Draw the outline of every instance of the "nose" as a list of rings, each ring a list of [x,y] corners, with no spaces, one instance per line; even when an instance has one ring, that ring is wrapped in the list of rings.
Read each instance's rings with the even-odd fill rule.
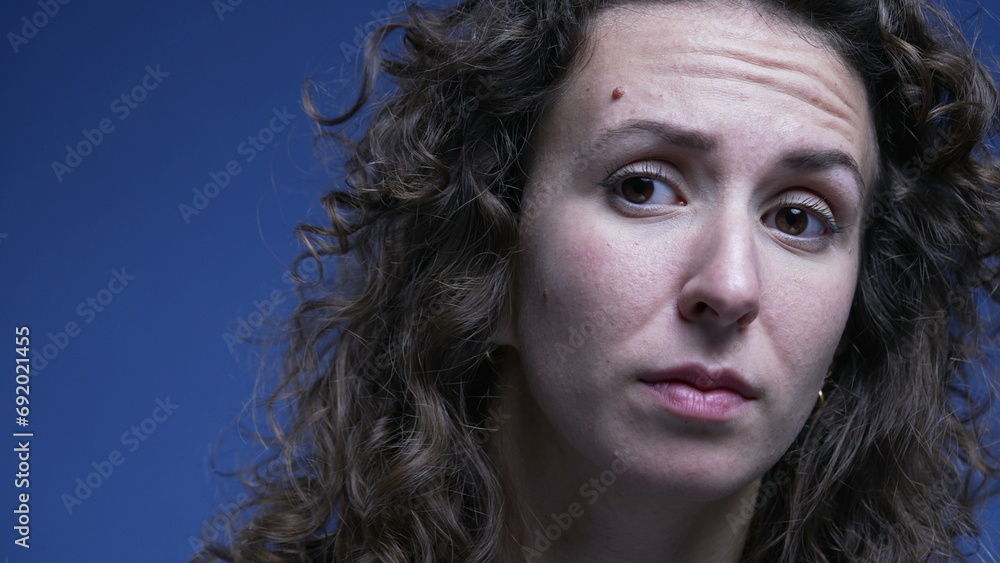
[[[758,258],[751,225],[745,218],[742,222],[729,220],[721,221],[702,229],[695,237],[699,241],[692,248],[687,278],[682,286],[679,297],[679,313],[689,321],[725,327],[745,328],[758,316],[760,304],[760,282]],[[716,225],[729,225],[722,229]]]

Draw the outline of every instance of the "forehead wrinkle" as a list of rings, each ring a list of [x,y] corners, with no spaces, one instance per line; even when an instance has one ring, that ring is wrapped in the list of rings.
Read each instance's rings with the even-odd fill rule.
[[[788,70],[819,81],[835,97],[846,105],[847,92],[838,91],[829,84],[824,75],[815,73],[809,63],[818,58],[827,58],[846,71],[849,76],[856,79],[864,92],[862,77],[822,33],[807,23],[790,20],[782,14],[773,14],[761,11],[761,7],[734,2],[723,1],[718,4],[736,9],[733,21],[738,22],[745,17],[751,17],[760,27],[759,31],[780,37],[785,44],[776,46],[770,43],[767,37],[740,34],[728,27],[713,29],[711,24],[704,25],[698,16],[702,13],[712,13],[719,8],[713,1],[705,5],[694,4],[681,0],[674,4],[683,10],[695,9],[693,16],[674,15],[662,24],[664,30],[686,24],[694,35],[682,33],[678,36],[668,33],[663,36],[669,43],[661,43],[657,46],[675,54],[716,55],[767,69]],[[603,29],[604,33],[595,33],[591,40],[595,46],[603,44],[603,50],[614,52],[615,34],[634,32],[640,27],[649,25],[658,16],[648,14],[650,6],[643,2],[639,6],[621,5],[607,8],[603,18],[598,19],[594,31]],[[654,60],[668,53],[646,46],[648,60]],[[737,43],[738,47],[718,46],[720,40],[724,45],[728,40]],[[626,16],[640,17],[640,23],[626,20]],[[797,64],[804,54],[810,59]],[[605,43],[611,40],[611,48]],[[793,48],[789,43],[797,43]]]
[[[833,88],[823,77],[803,68],[796,68],[794,64],[744,52],[729,51],[720,49],[700,49],[696,51],[678,52],[676,53],[707,57],[716,57],[727,61],[731,64],[718,64],[680,60],[661,65],[666,68],[708,78],[748,82],[760,85],[774,91],[802,101],[848,123],[859,115],[858,111],[847,102],[843,94]],[[779,71],[777,76],[764,72],[755,72],[756,69]],[[818,93],[815,87],[818,83],[824,89]],[[859,88],[864,95],[864,90]]]
[[[695,66],[691,60],[703,55],[701,73],[707,79],[714,78],[756,83],[762,87],[800,101],[823,112],[827,128],[838,131],[851,146],[863,141],[871,150],[860,155],[865,177],[872,176],[868,182],[862,182],[860,187],[870,195],[872,184],[878,176],[878,144],[872,125],[867,92],[862,78],[840,52],[812,28],[784,20],[757,16],[772,31],[787,32],[794,45],[784,42],[775,46],[754,36],[737,35],[730,29],[706,29],[697,18],[671,18],[668,24],[675,27],[680,20],[692,24],[686,27],[697,36],[658,34],[645,41],[634,62],[638,68],[623,66],[619,57],[620,36],[633,34],[643,24],[628,20],[626,16],[637,16],[649,21],[649,11],[632,5],[620,5],[604,9],[595,20],[580,56],[575,59],[570,75],[578,78],[594,64],[621,82],[633,74],[655,73],[664,76],[663,70],[683,71],[684,64]],[[576,145],[575,155],[577,162],[597,155],[593,143]],[[569,101],[563,87],[552,100],[564,108]],[[780,71],[779,75],[762,77],[751,71],[756,68]],[[740,41],[734,48],[719,44],[719,40],[726,37]],[[835,69],[833,73],[817,73],[816,68],[832,64]],[[595,85],[598,91],[605,85],[602,80],[588,85],[587,92]],[[663,56],[672,53],[680,56],[664,62]],[[589,103],[594,97],[585,96],[575,102]],[[723,66],[716,62],[725,59],[730,63]]]

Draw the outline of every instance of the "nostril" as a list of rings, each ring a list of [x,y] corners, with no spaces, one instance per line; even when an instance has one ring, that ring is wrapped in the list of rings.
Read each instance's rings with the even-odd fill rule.
[[[755,307],[754,310],[750,311],[744,315],[738,320],[737,324],[740,329],[744,329],[748,326],[756,319],[758,312]]]

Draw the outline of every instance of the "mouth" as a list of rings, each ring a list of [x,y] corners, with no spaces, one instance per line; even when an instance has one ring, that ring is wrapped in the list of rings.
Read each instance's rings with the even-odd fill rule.
[[[749,408],[758,397],[758,391],[734,370],[726,369],[712,369],[698,363],[690,363],[665,370],[646,374],[638,380],[647,387],[666,410],[681,418],[720,422],[731,420]]]

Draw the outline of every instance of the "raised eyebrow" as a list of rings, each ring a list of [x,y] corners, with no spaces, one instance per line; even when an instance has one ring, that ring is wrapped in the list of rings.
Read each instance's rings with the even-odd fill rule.
[[[858,192],[858,196],[863,200],[867,189],[865,180],[858,163],[852,156],[840,150],[803,150],[794,152],[783,157],[780,163],[782,167],[797,172],[820,172],[839,167],[847,169],[853,175]]]
[[[580,154],[580,160],[589,160],[605,153],[615,144],[628,138],[638,133],[645,133],[654,135],[667,144],[686,149],[702,152],[710,152],[716,149],[717,144],[715,140],[700,132],[664,122],[649,120],[631,120],[615,127],[599,130],[592,142],[588,144]]]

